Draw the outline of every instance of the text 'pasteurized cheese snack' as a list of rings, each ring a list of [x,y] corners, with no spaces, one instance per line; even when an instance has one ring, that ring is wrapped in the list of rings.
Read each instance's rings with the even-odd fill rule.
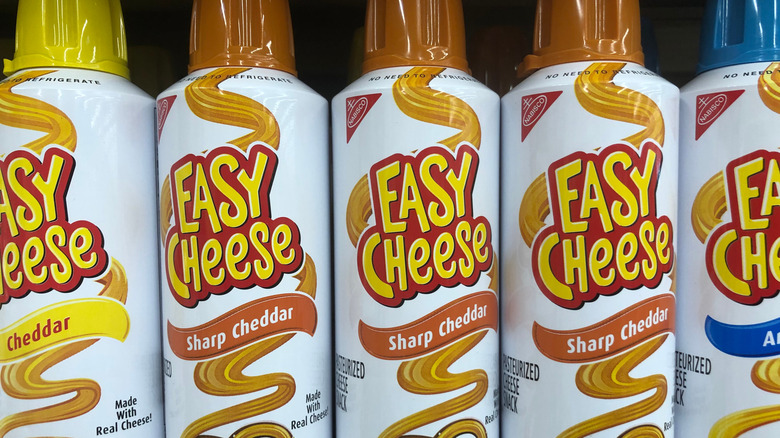
[[[283,437],[310,438],[330,436],[332,429],[330,294],[330,230],[327,101],[296,78],[289,8],[287,0],[195,0],[193,11],[189,75],[158,96],[160,219],[159,239],[162,243],[163,352],[165,361],[166,425],[168,437]]]
[[[527,78],[502,99],[502,356],[502,427],[504,435],[516,437],[602,438],[673,437],[674,344],[675,298],[674,292],[679,90],[642,66],[638,0],[597,1],[593,0],[539,0],[533,54],[526,57],[518,71]]]
[[[156,204],[153,100],[128,81],[125,35],[119,0],[20,0],[18,14],[15,59],[5,61],[6,79],[0,82],[0,340],[0,438],[21,438],[45,436],[93,437],[97,436],[163,438],[160,348]]]
[[[334,223],[336,357],[335,362],[336,433],[340,437],[498,437],[499,392],[498,369],[498,244],[497,240],[499,97],[468,74],[461,0],[369,0],[367,14],[364,74],[333,99]]]
[[[680,437],[780,437],[780,235],[780,49],[778,1],[738,2],[720,0],[709,2],[703,22],[698,76],[681,90],[680,184],[678,350],[676,356],[676,425]]]

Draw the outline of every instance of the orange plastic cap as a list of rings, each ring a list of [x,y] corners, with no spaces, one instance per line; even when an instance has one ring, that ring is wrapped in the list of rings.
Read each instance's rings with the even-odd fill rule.
[[[621,60],[641,64],[645,63],[641,45],[641,37],[639,0],[539,0],[537,7],[533,54],[526,56],[518,71],[518,76],[524,76],[538,69],[554,65],[572,62],[596,60]]]
[[[192,17],[189,72],[209,67],[240,66],[257,67],[274,69],[296,74],[292,28],[288,0],[194,0]]]
[[[468,72],[462,4],[460,0],[368,0],[366,23],[365,54],[363,64],[363,73],[384,68],[404,66],[436,66],[453,68]]]

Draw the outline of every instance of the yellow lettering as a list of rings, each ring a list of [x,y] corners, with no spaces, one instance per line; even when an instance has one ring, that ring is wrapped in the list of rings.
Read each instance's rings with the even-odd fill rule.
[[[640,243],[646,252],[647,254],[647,259],[642,260],[642,273],[647,280],[655,278],[658,268],[654,251],[650,243],[655,241],[654,225],[649,221],[644,221],[640,227],[639,233]]]
[[[215,233],[221,232],[222,228],[204,170],[201,164],[197,164],[195,171],[195,178],[193,208],[192,215],[194,220],[201,219],[203,210],[207,213],[212,231]]]
[[[438,227],[445,227],[453,222],[455,215],[455,207],[451,197],[435,180],[431,174],[431,167],[436,166],[440,171],[447,167],[446,159],[442,156],[438,154],[426,156],[421,163],[420,173],[422,182],[431,194],[437,198],[440,202],[430,202],[427,211],[431,222]]]
[[[763,289],[767,288],[767,280],[766,259],[766,237],[764,233],[756,233],[756,240],[754,247],[753,242],[750,237],[744,236],[740,239],[742,255],[742,267],[743,277],[745,281],[756,280],[759,288]],[[755,266],[755,276],[753,269]]]
[[[0,201],[0,217],[5,216],[4,220],[8,222],[9,229],[12,237],[15,237],[19,235],[19,231],[8,195],[8,190],[7,190],[4,176],[0,175],[0,195],[2,198]]]
[[[759,173],[763,170],[763,158],[757,158],[748,162],[735,167],[734,169],[735,183],[738,201],[738,215],[742,229],[747,230],[766,229],[769,223],[768,219],[755,219],[750,216],[750,200],[759,197],[759,188],[750,186],[748,180],[750,177]]]
[[[198,224],[187,222],[186,215],[186,203],[191,200],[191,193],[183,188],[183,182],[192,175],[192,162],[187,162],[179,168],[174,171],[174,182],[173,187],[176,194],[177,209],[179,228],[185,234],[198,232],[199,228]]]
[[[248,207],[246,202],[238,192],[222,178],[221,167],[227,167],[230,173],[238,169],[239,165],[237,159],[233,156],[229,154],[223,154],[216,157],[211,164],[209,171],[209,175],[214,185],[230,202],[221,202],[219,208],[219,218],[227,227],[236,228],[246,223],[248,216]],[[231,206],[235,213],[230,215]]]
[[[404,236],[395,236],[395,245],[396,251],[393,251],[394,247],[392,240],[384,240],[384,250],[386,270],[386,278],[389,283],[397,282],[400,290],[405,291],[408,289],[406,274],[406,267],[404,257]],[[396,280],[396,271],[398,272]]]
[[[41,269],[40,274],[36,274],[33,270],[41,264],[44,258],[44,245],[41,239],[37,237],[32,237],[25,242],[23,253],[23,270],[26,276],[33,284],[40,285],[44,283],[48,276],[48,270],[45,266]]]
[[[16,278],[12,277],[12,273],[21,265],[21,254],[18,245],[12,242],[5,246],[3,253],[3,277],[7,285],[12,289],[17,289],[21,287],[23,282],[23,277],[21,273],[17,273]]]
[[[167,252],[168,276],[175,293],[185,299],[190,299],[190,292],[186,285],[178,277],[175,268],[175,263],[176,249],[179,245],[179,238],[178,234],[173,234],[169,242]]]
[[[192,283],[194,291],[201,291],[202,289],[199,272],[199,256],[197,248],[198,248],[198,236],[192,236],[188,239],[181,240],[182,269],[184,276],[184,283]]]
[[[600,238],[595,243],[591,249],[589,257],[589,263],[591,274],[591,276],[596,284],[603,287],[610,285],[615,279],[615,271],[613,267],[607,270],[607,276],[603,276],[601,271],[610,264],[613,258],[613,247],[607,238]]]
[[[260,199],[261,193],[261,187],[268,163],[268,156],[258,152],[255,156],[255,162],[252,176],[250,178],[244,169],[239,174],[237,179],[245,189],[247,193],[247,199],[249,199],[249,207],[251,218],[259,218],[264,212],[261,211]]]
[[[257,276],[263,280],[266,280],[272,276],[275,267],[273,257],[263,243],[270,243],[270,231],[268,225],[262,221],[258,221],[253,224],[250,229],[250,241],[252,245],[260,254],[260,258],[253,262],[254,271]]]
[[[568,182],[571,178],[580,174],[582,170],[582,165],[581,161],[577,160],[555,170],[556,184],[558,195],[559,208],[561,216],[560,221],[564,233],[581,233],[587,231],[587,223],[584,221],[573,221],[571,214],[570,204],[578,198],[578,190],[569,189]]]
[[[631,261],[634,260],[638,253],[638,241],[636,236],[631,233],[627,233],[622,236],[618,242],[616,250],[616,259],[618,271],[621,277],[629,281],[633,281],[639,276],[640,270],[638,262],[634,262],[630,270],[628,266]]]
[[[712,257],[712,263],[717,277],[722,284],[728,289],[738,295],[745,296],[750,296],[751,294],[748,284],[734,276],[729,269],[729,266],[726,260],[726,253],[730,245],[737,241],[737,235],[735,230],[731,229],[723,233],[716,241],[713,248]]]
[[[429,267],[425,268],[424,273],[420,274],[420,269],[430,261],[431,257],[430,247],[426,239],[418,238],[413,241],[409,251],[409,272],[414,282],[421,285],[426,284],[433,278],[433,270]]]
[[[17,158],[8,163],[8,175],[10,188],[20,199],[26,206],[18,206],[16,209],[16,219],[19,226],[26,231],[34,231],[40,228],[43,223],[43,208],[36,198],[17,180],[17,173],[20,169],[26,177],[34,171],[32,164],[27,159]]]
[[[47,179],[44,181],[40,174],[36,174],[31,181],[43,196],[44,200],[45,220],[49,222],[57,220],[56,199],[55,195],[56,189],[60,182],[65,161],[62,157],[52,154],[52,158]]]
[[[93,247],[94,243],[94,238],[88,229],[83,227],[78,227],[73,233],[69,245],[69,249],[73,263],[80,269],[90,269],[96,266],[98,262],[98,257],[94,252],[90,254],[88,259],[84,260],[84,255],[88,253]]]
[[[373,254],[381,242],[381,238],[378,232],[374,234],[370,235],[366,242],[362,256],[362,264],[365,277],[371,288],[374,291],[381,297],[391,299],[395,296],[393,289],[386,283],[381,280],[374,269],[373,260]]]
[[[587,272],[587,252],[585,248],[585,238],[581,235],[575,235],[576,244],[573,245],[573,241],[568,239],[563,240],[563,258],[565,278],[565,283],[569,285],[574,285],[575,283],[579,285],[579,290],[584,293],[588,291]],[[577,254],[575,255],[574,250],[575,246]],[[577,278],[575,278],[575,270],[577,273]]]
[[[444,233],[438,236],[434,244],[433,252],[434,268],[439,276],[444,279],[449,279],[455,276],[457,271],[456,264],[454,261],[450,263],[449,268],[444,267],[444,263],[451,258],[454,253],[454,238],[448,233]]]
[[[389,181],[400,174],[400,165],[397,161],[380,169],[376,172],[377,188],[379,200],[380,214],[382,221],[383,231],[386,233],[400,233],[406,231],[406,225],[402,222],[393,222],[390,213],[390,204],[398,199],[397,192],[390,190],[388,185]]]
[[[598,174],[592,161],[588,161],[586,165],[584,188],[583,190],[580,216],[583,218],[590,218],[592,210],[597,210],[603,228],[605,232],[613,231],[613,227],[599,178]]]
[[[399,207],[399,219],[409,219],[410,210],[414,210],[418,220],[421,231],[426,232],[430,230],[430,225],[428,221],[418,186],[411,164],[407,163],[405,166],[403,182],[403,190]]]
[[[646,159],[644,171],[641,175],[635,167],[631,172],[630,177],[635,184],[639,192],[640,198],[640,216],[645,217],[650,214],[650,200],[649,202],[650,185],[655,168],[656,156],[656,152],[652,150],[648,150],[647,161]]]
[[[212,270],[219,265],[222,260],[222,247],[217,239],[210,239],[206,241],[201,250],[202,275],[207,283],[212,286],[217,286],[223,283],[225,279],[225,272],[224,268],[218,268],[216,276],[212,274]]]
[[[463,217],[466,213],[465,209],[466,197],[466,185],[469,178],[473,158],[471,154],[467,153],[463,154],[463,158],[458,176],[451,170],[447,173],[446,178],[454,190],[456,195],[455,199],[456,213],[456,217]]]
[[[770,216],[774,207],[780,205],[780,168],[776,159],[772,159],[769,163],[766,185],[765,186],[761,212],[761,215],[766,216]]]
[[[631,166],[632,162],[631,158],[625,152],[616,152],[608,155],[604,162],[604,179],[607,184],[624,202],[618,201],[614,201],[611,206],[610,210],[612,218],[619,226],[626,227],[633,225],[638,218],[638,200],[631,191],[616,174],[614,169],[617,164],[621,164],[622,170],[626,170]]]
[[[249,262],[245,262],[240,269],[238,264],[244,260],[248,254],[248,242],[246,236],[239,234],[233,234],[228,240],[225,251],[227,269],[232,278],[238,281],[242,281],[248,278],[252,272],[252,270]]]
[[[274,256],[281,264],[286,265],[292,264],[296,257],[296,253],[294,249],[290,249],[289,253],[286,257],[283,252],[288,249],[292,242],[292,231],[288,224],[282,224],[277,227],[274,230],[272,238],[272,248]]]
[[[551,254],[554,247],[559,243],[560,239],[556,233],[552,233],[544,238],[541,243],[537,259],[537,263],[539,268],[539,272],[543,282],[553,295],[563,300],[570,301],[574,300],[573,290],[569,287],[559,281],[555,276],[550,265],[552,258]]]
[[[59,249],[67,246],[67,237],[63,227],[59,225],[55,225],[48,228],[45,235],[46,245],[62,267],[60,270],[57,263],[50,264],[50,271],[53,279],[59,284],[64,284],[71,280],[73,273],[69,260],[64,252]]]

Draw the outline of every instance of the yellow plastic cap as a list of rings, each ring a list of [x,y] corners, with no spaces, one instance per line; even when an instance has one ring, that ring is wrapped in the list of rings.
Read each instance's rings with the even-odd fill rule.
[[[604,60],[626,61],[643,64],[644,60],[641,43],[639,0],[539,0],[537,6],[533,54],[526,56],[523,63],[518,69],[518,76],[523,77],[541,68],[570,62]]]
[[[4,73],[8,75],[27,68],[68,67],[94,70],[119,75],[128,79],[127,53],[124,24],[119,0],[20,0],[19,4],[16,31],[16,48],[13,60],[5,60]]]
[[[288,0],[195,0],[193,7],[190,48],[190,59],[189,72],[211,67],[238,66],[269,68],[296,74],[292,28]]]
[[[363,65],[363,73],[383,68],[407,66],[432,66],[453,68],[468,72],[463,13],[461,0],[369,0],[366,21],[365,53]]]

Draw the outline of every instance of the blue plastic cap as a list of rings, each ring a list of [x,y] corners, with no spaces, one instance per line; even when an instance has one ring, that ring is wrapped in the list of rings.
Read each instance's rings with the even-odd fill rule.
[[[708,0],[702,25],[700,48],[700,58],[696,73],[722,67],[755,62],[780,60],[780,28],[778,28],[780,13],[780,0]]]

